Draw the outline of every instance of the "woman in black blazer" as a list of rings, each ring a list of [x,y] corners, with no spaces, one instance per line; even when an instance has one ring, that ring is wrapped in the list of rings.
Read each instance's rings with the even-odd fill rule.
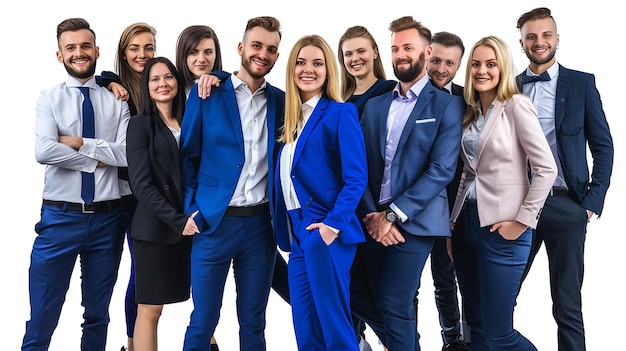
[[[130,120],[127,132],[127,153],[131,189],[139,201],[133,218],[131,234],[133,240],[132,253],[135,261],[136,299],[139,304],[134,336],[134,346],[143,350],[157,350],[157,325],[164,304],[186,301],[190,296],[190,260],[191,236],[198,231],[194,221],[184,215],[180,175],[179,152],[180,127],[185,105],[185,94],[181,79],[174,65],[165,57],[149,59],[142,74],[140,94],[142,110]]]

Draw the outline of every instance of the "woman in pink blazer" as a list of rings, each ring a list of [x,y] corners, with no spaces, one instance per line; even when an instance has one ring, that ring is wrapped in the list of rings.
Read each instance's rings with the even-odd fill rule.
[[[451,217],[456,229],[452,239],[452,250],[467,321],[471,331],[471,347],[473,351],[504,350],[537,350],[533,344],[513,328],[513,312],[522,276],[530,250],[532,230],[536,225],[542,208],[557,174],[556,164],[540,126],[536,112],[530,100],[518,92],[515,82],[512,56],[506,44],[499,38],[491,36],[480,39],[471,49],[467,68],[464,98],[468,106],[463,122],[462,153],[464,168]]]

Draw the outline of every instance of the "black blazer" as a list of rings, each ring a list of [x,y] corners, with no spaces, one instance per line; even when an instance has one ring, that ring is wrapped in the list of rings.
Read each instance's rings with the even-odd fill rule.
[[[142,114],[131,117],[127,131],[127,152],[129,175],[131,188],[138,200],[137,208],[132,220],[131,237],[140,240],[161,243],[176,243],[182,239],[182,233],[187,221],[187,217],[183,212],[183,201],[180,172],[179,148],[173,135],[160,117]]]

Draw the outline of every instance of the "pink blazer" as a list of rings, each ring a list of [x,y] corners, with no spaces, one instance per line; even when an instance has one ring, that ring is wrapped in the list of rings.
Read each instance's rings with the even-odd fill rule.
[[[535,229],[545,201],[557,176],[557,167],[549,146],[539,123],[537,113],[528,97],[521,94],[517,94],[503,103],[497,99],[479,138],[475,173],[468,165],[467,155],[463,145],[461,154],[464,164],[461,180],[451,215],[451,221],[455,222],[462,207],[471,183],[475,178],[478,214],[481,227],[488,226],[498,222],[515,220]],[[533,171],[532,183],[529,182],[528,171],[528,163]],[[464,128],[463,135],[464,139],[468,128]]]

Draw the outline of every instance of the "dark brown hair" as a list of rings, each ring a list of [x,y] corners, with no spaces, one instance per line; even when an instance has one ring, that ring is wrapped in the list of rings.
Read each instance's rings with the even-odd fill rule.
[[[187,65],[187,58],[191,53],[203,39],[213,39],[215,46],[215,60],[211,71],[218,70],[222,70],[222,58],[220,44],[217,36],[215,32],[211,27],[204,25],[193,25],[184,29],[180,34],[177,41],[176,50],[176,65],[183,79],[183,90],[188,91],[194,83],[197,77],[194,76]]]
[[[431,44],[435,43],[440,44],[447,48],[458,46],[461,50],[461,58],[464,54],[465,48],[463,42],[461,38],[455,34],[448,32],[443,31],[441,32],[435,33],[432,37],[430,42]]]
[[[517,29],[521,29],[525,23],[531,20],[536,20],[548,18],[554,19],[551,14],[551,9],[544,7],[539,7],[541,8],[536,8],[530,11],[523,14],[518,18],[517,25]]]
[[[255,27],[261,27],[270,32],[276,32],[279,34],[279,38],[282,39],[282,34],[280,30],[280,24],[279,20],[274,17],[268,16],[260,16],[258,17],[252,18],[248,20],[244,34],[244,38],[249,31]]]
[[[180,125],[182,121],[186,104],[186,95],[181,76],[173,63],[168,59],[164,57],[155,57],[148,60],[141,75],[140,88],[140,93],[141,109],[137,113],[159,116],[159,113],[156,104],[150,95],[149,85],[150,77],[150,68],[159,62],[165,64],[176,79],[178,84],[178,91],[173,101],[172,112],[173,117],[177,119]]]
[[[90,28],[90,24],[82,18],[71,18],[63,21],[57,25],[57,41],[58,41],[63,32],[69,31],[73,31],[72,32],[84,29],[88,30],[93,34],[94,38],[94,43],[96,35],[94,31]]]

